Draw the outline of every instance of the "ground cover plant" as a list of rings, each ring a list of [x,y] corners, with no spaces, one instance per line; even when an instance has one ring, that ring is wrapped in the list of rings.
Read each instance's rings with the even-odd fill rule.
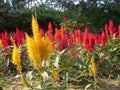
[[[16,78],[16,75],[23,84],[23,87],[19,89],[22,90],[26,89],[37,90],[41,90],[41,89],[45,90],[56,89],[60,90],[69,89],[71,85],[72,87],[77,89],[82,88],[79,86],[83,85],[85,87],[81,87],[85,89],[86,89],[90,87],[97,89],[100,83],[98,82],[104,78],[111,78],[119,81],[120,77],[119,75],[120,67],[120,26],[116,27],[115,27],[113,22],[111,19],[108,24],[105,24],[105,26],[104,31],[103,29],[101,33],[90,33],[88,28],[86,27],[83,33],[80,28],[76,28],[73,30],[67,30],[66,27],[61,27],[60,30],[56,28],[55,29],[55,33],[53,33],[53,28],[51,23],[48,24],[48,31],[46,32],[38,26],[37,20],[32,15],[32,26],[31,24],[33,35],[28,35],[27,33],[23,32],[21,32],[17,27],[15,33],[2,32],[0,35],[0,70],[3,74],[3,75],[9,71],[16,74],[12,76]],[[69,24],[69,22],[65,21],[65,24]],[[1,87],[4,87],[4,85],[1,84]]]

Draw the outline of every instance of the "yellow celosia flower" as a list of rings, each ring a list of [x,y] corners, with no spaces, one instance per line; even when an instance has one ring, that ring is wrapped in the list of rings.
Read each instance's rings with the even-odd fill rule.
[[[0,38],[0,48],[4,47],[2,46],[2,42]]]
[[[55,71],[55,66],[53,64],[52,69],[52,75],[55,81],[59,80],[58,79],[58,74],[56,70]]]
[[[41,57],[45,60],[49,60],[52,52],[53,51],[53,47],[52,43],[47,36],[44,36],[46,37],[41,39],[41,43],[39,48],[40,48]]]
[[[32,30],[34,37],[35,40],[39,40],[37,39],[40,38],[39,26],[36,19],[35,20],[34,16],[32,16]]]
[[[22,68],[21,65],[20,54],[16,45],[15,43],[14,45],[12,55],[12,63],[17,66],[17,70],[21,73]]]
[[[40,51],[38,45],[33,38],[29,37],[26,33],[26,45],[28,50],[26,51],[28,51],[28,55],[30,59],[31,62],[32,60],[34,68],[38,70],[40,69],[42,65],[41,56],[39,52]]]
[[[96,65],[94,61],[94,57],[91,57],[91,71],[93,74],[95,78],[96,76],[98,71],[98,67]]]
[[[33,38],[29,37],[26,33],[26,45],[28,50],[28,54],[30,58],[30,59],[33,63],[34,68],[38,70],[40,69],[42,65],[42,61],[45,60],[49,60],[52,52],[53,50],[52,43],[48,38],[47,36],[46,36],[42,38],[41,39],[40,34],[38,24],[33,15],[32,17],[32,26]]]

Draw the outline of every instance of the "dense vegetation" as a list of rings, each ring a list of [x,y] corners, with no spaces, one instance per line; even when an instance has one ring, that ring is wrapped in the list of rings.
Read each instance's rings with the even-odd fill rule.
[[[102,30],[104,26],[103,25],[109,21],[111,19],[114,21],[116,26],[120,23],[119,18],[120,11],[119,6],[120,8],[120,2],[117,0],[80,0],[82,1],[76,0],[46,0],[45,2],[42,0],[40,1],[42,2],[38,2],[34,0],[6,0],[6,3],[4,0],[0,0],[0,31],[8,30],[11,31],[15,31],[15,27],[19,27],[22,30],[27,31],[31,29],[31,24],[30,26],[31,16],[32,14],[36,16],[39,22],[39,24],[41,27],[46,29],[47,28],[46,26],[50,20],[55,27],[60,25],[61,22],[63,22],[63,16],[66,16],[68,20],[69,19],[76,21],[78,23],[78,27],[83,28],[89,25],[90,31],[96,31],[98,32]],[[76,5],[75,2],[78,2]]]
[[[10,35],[7,31],[0,33],[0,76],[1,74],[0,81],[0,87],[4,89],[4,90],[8,90],[8,85],[13,85],[8,82],[13,83],[15,80],[15,85],[20,88],[16,90],[29,90],[30,88],[33,90],[40,90],[42,89],[47,90],[52,89],[65,90],[70,88],[75,89],[82,89],[86,90],[91,87],[92,89],[94,88],[95,90],[100,89],[102,83],[104,79],[119,81],[117,85],[117,86],[113,88],[119,88],[118,90],[120,89],[120,54],[120,24],[117,29],[111,19],[108,23],[110,24],[105,24],[105,27],[103,31],[102,29],[102,33],[90,33],[88,28],[86,26],[85,31],[86,32],[81,32],[82,29],[77,28],[77,29],[72,30],[74,29],[70,26],[65,26],[65,28],[61,27],[60,29],[57,28],[53,29],[53,27],[50,21],[47,27],[48,32],[46,34],[41,27],[40,29],[39,26],[33,15],[32,17],[32,21],[31,25],[33,34],[33,36],[29,36],[27,33],[23,32],[20,31],[19,28],[16,28],[16,32],[14,33],[11,32]],[[71,21],[66,20],[66,17],[64,17],[65,21],[63,22],[70,24],[71,24]],[[12,77],[8,78],[8,75]],[[21,83],[23,85],[21,85],[17,83]],[[7,77],[8,80],[4,79]],[[10,89],[13,90],[14,87]],[[54,35],[53,31],[55,31]],[[111,88],[112,84],[109,88]],[[10,80],[15,79],[12,81]]]

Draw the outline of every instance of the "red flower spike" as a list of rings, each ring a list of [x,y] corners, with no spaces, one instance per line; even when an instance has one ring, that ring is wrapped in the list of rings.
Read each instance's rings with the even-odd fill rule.
[[[88,28],[86,28],[85,31],[83,43],[84,45],[84,49],[88,50],[89,48],[89,39]]]
[[[76,28],[75,31],[74,29],[75,37],[78,37],[78,30]]]
[[[75,34],[73,32],[70,36],[70,48],[74,48],[76,42],[75,38]]]
[[[74,43],[75,41],[75,36],[73,32],[70,36],[70,44]]]
[[[96,44],[100,44],[101,42],[101,35],[99,34],[95,34],[95,40]]]
[[[105,45],[107,41],[107,38],[104,32],[105,31],[102,31],[101,42],[102,45]]]
[[[51,23],[52,22],[49,22],[48,27],[48,32],[52,33],[53,31],[53,27]]]
[[[45,34],[43,29],[40,28],[40,36],[41,38],[44,37]]]
[[[92,52],[93,52],[95,43],[95,39],[93,34],[89,35],[89,51]]]
[[[120,39],[120,24],[118,27],[118,36]]]
[[[83,39],[81,30],[79,29],[78,28],[77,35],[77,41],[78,43],[82,43]]]
[[[61,38],[60,32],[59,32],[57,28],[55,28],[55,33],[54,38],[55,42],[59,41]]]
[[[25,37],[23,32],[21,32],[16,26],[16,33],[13,34],[13,38],[15,42],[16,45],[18,46],[22,45],[25,41]]]
[[[107,36],[109,32],[109,30],[108,25],[106,23],[105,26],[105,32]]]
[[[61,39],[64,39],[64,36],[65,32],[63,27],[61,27]]]
[[[48,32],[48,38],[52,41],[54,41],[54,38],[52,33],[50,32]]]
[[[12,44],[9,36],[7,31],[6,31],[2,33],[1,34],[1,38],[2,44],[4,48],[5,53],[6,52],[9,45],[10,47],[11,45]]]
[[[68,46],[68,40],[64,39],[66,40],[61,40],[61,41],[58,46],[59,50],[61,51],[67,48]]]
[[[114,24],[112,20],[110,20],[109,23],[109,27],[110,37],[112,38],[115,33],[114,26]]]

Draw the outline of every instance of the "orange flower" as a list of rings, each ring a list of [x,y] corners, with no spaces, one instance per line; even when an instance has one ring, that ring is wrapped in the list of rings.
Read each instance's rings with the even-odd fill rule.
[[[96,64],[94,60],[94,57],[91,57],[91,72],[93,73],[94,77],[96,77],[98,70],[98,66],[97,68]]]
[[[19,54],[18,49],[15,43],[14,45],[12,55],[12,63],[17,66],[17,70],[21,73],[22,69],[21,65],[20,52]]]
[[[56,70],[55,71],[55,67],[56,66],[52,65],[52,75],[55,81],[59,80],[58,79],[58,74]]]

